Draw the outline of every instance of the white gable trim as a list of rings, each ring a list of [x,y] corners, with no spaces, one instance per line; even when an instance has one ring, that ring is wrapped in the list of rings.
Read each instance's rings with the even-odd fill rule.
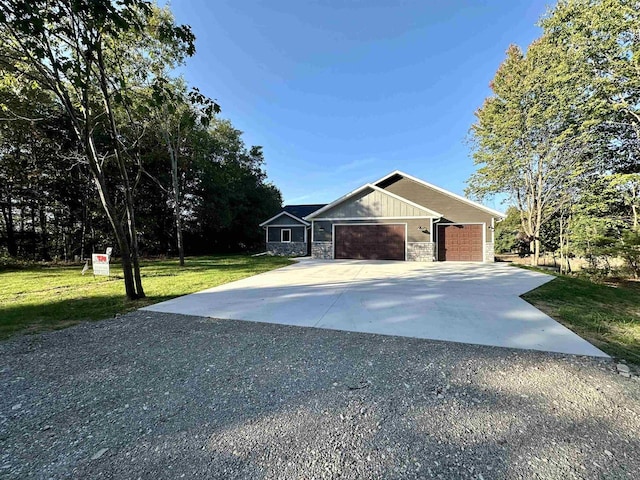
[[[351,198],[364,190],[369,189],[379,192],[398,200],[411,206],[421,210],[426,213],[425,217],[431,216],[435,218],[441,218],[443,215],[408,200],[400,196],[387,191],[370,183],[368,183],[339,198],[333,202],[303,218],[307,220],[315,218],[320,214],[327,211]]]
[[[396,170],[374,182],[376,185],[395,175],[399,175],[444,194],[491,214],[502,219],[506,218],[506,214],[490,208],[461,196],[437,186],[434,185],[405,173],[399,170]]]
[[[263,227],[269,223],[283,215],[286,215],[295,220],[300,222],[301,224],[305,226],[309,226],[311,224],[310,223],[289,213],[285,211],[282,211],[259,225],[261,227]]]

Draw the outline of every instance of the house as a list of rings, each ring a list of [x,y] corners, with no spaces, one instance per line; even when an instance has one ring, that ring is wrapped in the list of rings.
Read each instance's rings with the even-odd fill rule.
[[[306,256],[311,254],[311,223],[304,220],[304,217],[325,206],[325,204],[314,204],[312,205],[290,205],[283,207],[283,210],[271,218],[260,224],[265,230],[266,247],[269,254],[287,256]]]
[[[494,262],[494,224],[505,218],[504,214],[400,171],[395,171],[372,183],[368,183],[327,205],[290,206],[260,225],[266,229],[267,252],[280,255],[301,256],[310,253],[314,258],[329,259],[373,259],[423,261],[459,261]]]

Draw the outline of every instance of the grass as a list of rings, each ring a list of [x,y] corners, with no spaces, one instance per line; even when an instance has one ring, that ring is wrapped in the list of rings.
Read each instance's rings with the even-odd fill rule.
[[[62,328],[87,320],[97,320],[128,312],[141,307],[264,272],[290,264],[290,260],[279,257],[238,256],[216,256],[187,258],[185,267],[180,269],[177,260],[144,261],[142,266],[143,282],[147,298],[134,301],[126,301],[119,265],[112,265],[112,278],[94,277],[89,273],[81,275],[82,266],[37,265],[7,266],[0,268],[0,338],[6,338],[13,334]],[[560,322],[610,355],[640,366],[640,283],[621,282],[613,286],[571,276],[557,276],[554,280],[524,295],[524,299]]]
[[[636,282],[619,282],[615,284],[598,283],[587,278],[557,275],[555,279],[521,296],[527,301],[613,357],[625,360],[636,365],[640,365],[640,285]]]
[[[212,256],[186,258],[186,267],[180,268],[177,260],[151,260],[142,262],[143,285],[147,298],[129,302],[125,297],[120,265],[112,263],[112,277],[94,277],[89,271],[85,276],[81,275],[82,266],[38,265],[7,266],[0,270],[0,338],[6,338],[15,333],[28,333],[61,328],[87,320],[97,320],[128,312],[158,302],[240,279],[291,264],[289,259],[278,257],[254,257],[237,255],[233,256]]]

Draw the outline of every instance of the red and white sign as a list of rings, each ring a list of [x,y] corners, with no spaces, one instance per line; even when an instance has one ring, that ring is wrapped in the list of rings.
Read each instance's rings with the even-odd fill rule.
[[[94,275],[97,275],[110,276],[109,263],[110,256],[106,254],[92,254],[92,266]]]

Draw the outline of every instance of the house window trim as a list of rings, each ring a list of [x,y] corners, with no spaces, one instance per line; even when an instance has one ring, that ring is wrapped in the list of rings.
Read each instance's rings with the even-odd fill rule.
[[[292,229],[290,228],[286,229],[281,229],[280,234],[281,232],[281,243],[291,243],[292,241]],[[289,240],[285,241],[284,238],[284,231],[289,232]]]

